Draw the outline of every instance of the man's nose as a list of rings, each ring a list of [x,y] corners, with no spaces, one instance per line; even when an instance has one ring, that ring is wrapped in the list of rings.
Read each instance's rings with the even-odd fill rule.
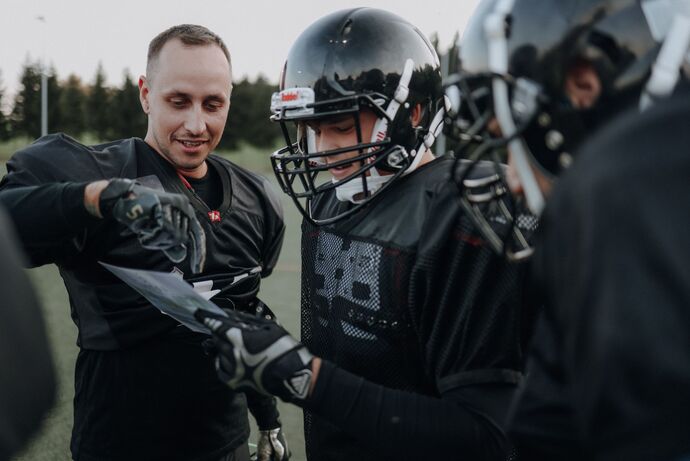
[[[205,118],[204,113],[201,107],[193,107],[188,112],[185,119],[184,128],[190,133],[195,135],[199,135],[203,134],[206,129],[206,122]]]
[[[322,152],[332,150],[337,148],[336,144],[333,141],[330,136],[316,135],[315,144],[318,152]]]

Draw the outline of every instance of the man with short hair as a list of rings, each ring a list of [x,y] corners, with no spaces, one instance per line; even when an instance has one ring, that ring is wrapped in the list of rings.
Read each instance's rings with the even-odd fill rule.
[[[79,352],[75,375],[74,424],[71,447],[74,460],[247,460],[248,427],[245,398],[217,381],[212,360],[201,345],[204,338],[157,311],[146,300],[99,265],[100,261],[115,265],[178,273],[221,307],[255,313],[260,280],[271,273],[279,256],[284,230],[280,201],[265,179],[217,156],[210,155],[221,139],[230,104],[232,73],[229,52],[218,36],[200,25],[178,25],[163,32],[150,43],[146,75],[139,78],[141,105],[149,120],[145,139],[132,138],[90,147],[84,146],[62,134],[51,135],[16,153],[8,163],[8,173],[0,185],[0,201],[9,208],[32,265],[57,263],[69,294],[72,316],[79,329]],[[284,443],[274,399],[247,395],[266,444],[270,438]],[[278,459],[287,459],[287,449]]]

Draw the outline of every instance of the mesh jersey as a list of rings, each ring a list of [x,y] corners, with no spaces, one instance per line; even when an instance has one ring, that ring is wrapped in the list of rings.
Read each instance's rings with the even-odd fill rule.
[[[346,220],[329,226],[315,227],[304,221],[302,241],[302,340],[312,352],[348,371],[390,388],[437,396],[467,384],[505,382],[514,383],[519,380],[523,361],[524,314],[521,309],[523,267],[508,264],[489,249],[460,210],[457,187],[448,179],[453,160],[446,158],[425,165],[402,180],[361,212]],[[383,459],[334,426],[305,410],[306,449],[309,459]],[[335,207],[349,206],[329,196],[315,204],[318,215],[325,216]],[[487,174],[482,168],[476,168],[475,175]]]
[[[160,313],[142,297],[100,266],[97,261],[123,266],[163,271],[180,270],[188,282],[201,282],[209,290],[221,290],[211,299],[222,307],[241,306],[256,297],[261,277],[271,273],[281,246],[284,227],[279,201],[265,179],[213,155],[207,161],[220,175],[224,195],[219,210],[221,221],[211,220],[205,203],[182,183],[174,168],[140,139],[134,138],[88,148],[63,135],[50,135],[14,155],[8,164],[8,173],[0,185],[0,197],[11,211],[21,233],[22,242],[33,265],[56,262],[68,291],[73,318],[78,327],[80,351],[75,370],[75,407],[72,452],[75,459],[178,459],[217,458],[240,445],[249,434],[245,398],[218,381],[212,359],[204,354],[201,342],[206,336],[191,333],[171,318]],[[205,272],[192,278],[187,260],[175,265],[161,252],[142,249],[136,237],[115,222],[84,217],[83,183],[114,177],[137,178],[147,186],[187,195],[206,234],[207,254]],[[253,274],[233,284],[236,275]],[[65,200],[78,183],[75,196]]]

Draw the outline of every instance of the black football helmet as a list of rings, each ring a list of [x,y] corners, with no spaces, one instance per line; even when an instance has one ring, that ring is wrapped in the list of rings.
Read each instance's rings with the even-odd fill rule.
[[[537,166],[547,177],[557,175],[570,165],[580,143],[613,116],[625,109],[639,105],[644,106],[654,98],[667,95],[673,90],[690,43],[690,2],[682,0],[485,0],[479,5],[465,31],[460,46],[461,72],[450,79],[451,110],[455,126],[465,130],[467,139],[480,138],[485,145],[482,154],[508,145],[530,209],[539,215],[545,200],[529,165]],[[593,67],[601,85],[600,94],[593,106],[585,109],[574,107],[565,91],[566,76],[571,67],[584,62]],[[501,134],[492,136],[487,128],[491,120],[497,121]]]
[[[371,8],[358,8],[335,12],[316,21],[301,34],[291,48],[281,76],[280,91],[274,94],[271,102],[272,120],[280,123],[287,145],[271,155],[273,169],[282,188],[291,197],[305,218],[317,225],[331,223],[350,215],[364,206],[376,195],[381,193],[400,177],[416,167],[424,152],[432,145],[442,126],[444,109],[439,60],[435,50],[425,36],[410,23],[391,13]],[[357,138],[357,144],[320,152],[316,150],[315,135],[310,123],[326,117],[353,117]],[[312,204],[319,195],[334,190],[338,198],[353,204],[344,211],[332,216],[314,216]],[[378,117],[371,138],[363,139],[359,112],[364,110],[372,111]],[[348,164],[357,164],[357,171],[338,181],[331,177],[327,169]],[[412,127],[411,113],[417,104],[421,106],[421,122]],[[357,153],[355,157],[333,163],[325,160],[346,152]]]
[[[447,118],[451,125],[446,131],[459,141],[459,156],[478,161],[488,157],[496,163],[494,185],[482,194],[473,193],[473,182],[468,180],[471,167],[455,178],[461,189],[461,203],[491,246],[497,251],[518,260],[532,253],[520,229],[519,198],[511,198],[505,185],[504,169],[498,165],[506,159],[506,148],[510,150],[530,209],[538,216],[544,204],[544,198],[530,166],[535,165],[547,177],[557,175],[570,165],[579,144],[612,116],[635,104],[646,105],[654,98],[668,95],[674,87],[690,42],[690,0],[485,0],[480,3],[463,35],[459,48],[460,72],[449,77],[444,84],[449,103]],[[592,108],[584,109],[575,108],[565,93],[566,71],[583,60],[592,65],[601,83],[601,94]],[[489,217],[511,223],[511,231],[499,236]],[[486,207],[495,211],[491,214],[485,212]]]

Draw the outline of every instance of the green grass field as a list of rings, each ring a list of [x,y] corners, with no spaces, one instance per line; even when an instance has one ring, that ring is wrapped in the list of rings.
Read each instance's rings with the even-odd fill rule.
[[[74,366],[77,352],[76,341],[76,328],[70,317],[66,291],[56,268],[52,265],[30,270],[29,272],[43,304],[48,333],[58,376],[58,392],[55,406],[45,419],[42,428],[23,452],[16,457],[15,461],[51,461],[70,460],[69,442],[72,424],[72,407]],[[282,193],[287,229],[281,257],[271,277],[264,279],[260,296],[276,313],[285,327],[296,336],[299,332],[299,230],[300,216],[287,196]],[[281,404],[279,409],[294,461],[305,460],[301,409],[294,406]],[[246,147],[240,151],[226,154],[233,161],[273,179],[268,159],[269,152]],[[7,158],[20,144],[16,142],[11,145],[0,145],[0,158]],[[252,435],[249,442],[255,442],[256,430],[252,420]],[[4,174],[4,161],[0,172]]]

